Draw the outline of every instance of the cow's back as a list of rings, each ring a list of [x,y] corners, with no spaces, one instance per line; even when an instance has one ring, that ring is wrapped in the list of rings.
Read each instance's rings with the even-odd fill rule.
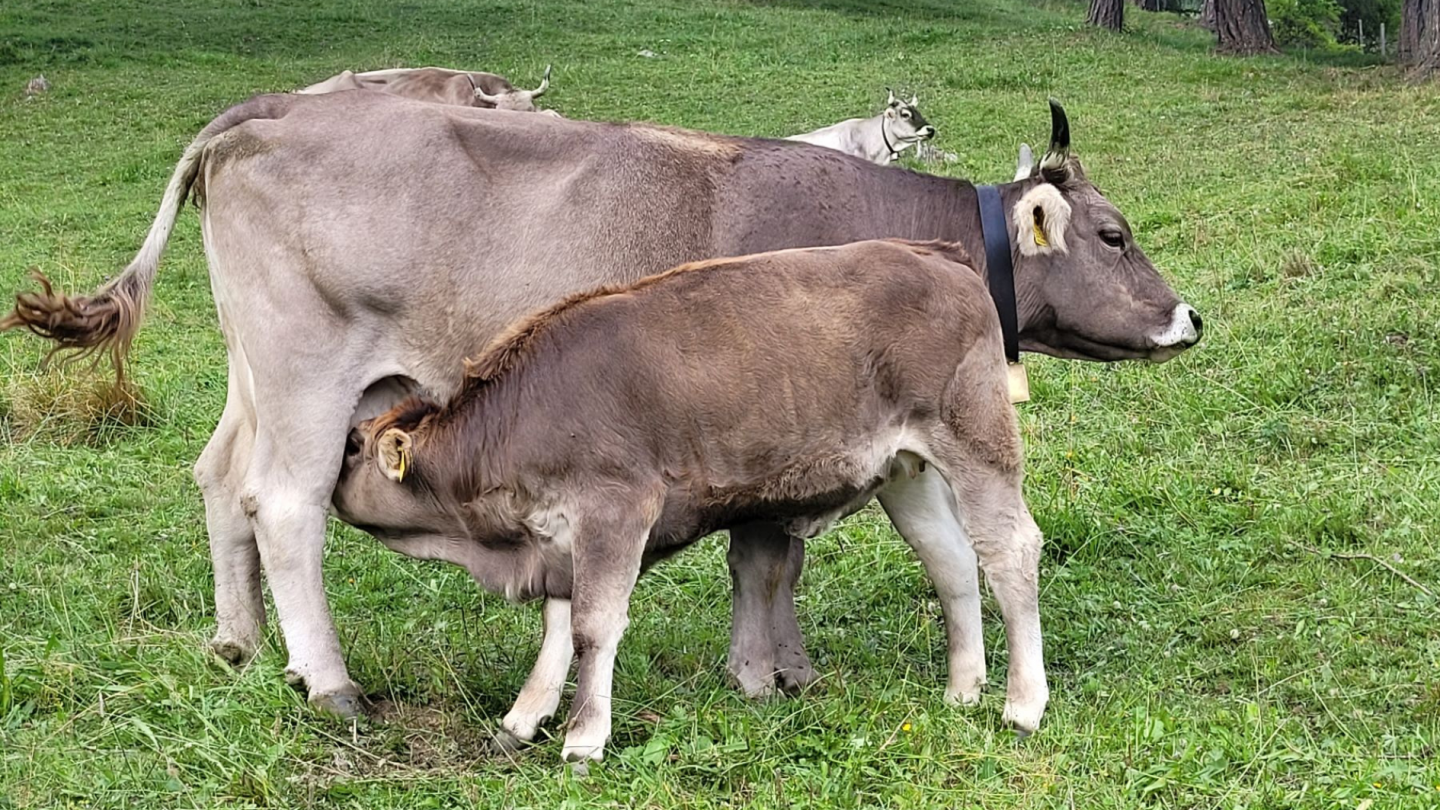
[[[654,127],[592,123],[510,112],[432,105],[381,94],[354,93],[324,96],[293,96],[284,116],[242,123],[210,144],[205,167],[205,231],[220,308],[259,292],[289,290],[272,298],[276,317],[322,321],[327,329],[349,329],[384,337],[373,347],[379,363],[403,369],[427,384],[452,378],[461,360],[513,319],[582,289],[629,280],[712,254],[713,189],[738,152],[731,140]]]

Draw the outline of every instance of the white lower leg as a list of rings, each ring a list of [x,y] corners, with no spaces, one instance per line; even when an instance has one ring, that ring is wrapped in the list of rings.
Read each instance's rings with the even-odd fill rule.
[[[997,543],[991,548],[979,547],[980,559],[1005,621],[1009,660],[1007,679],[1007,697],[1003,720],[1020,731],[1030,733],[1038,727],[1049,697],[1043,661],[1043,646],[1038,604],[1038,563],[1041,539],[1039,530],[1022,505],[1019,518],[1010,541]]]
[[[359,688],[348,676],[325,594],[322,572],[323,550],[327,512],[323,505],[297,502],[283,490],[251,488],[248,498],[253,505],[256,534],[264,567],[274,600],[289,656],[286,676],[293,684],[302,682],[308,690],[310,701],[318,707],[344,715],[358,713]]]
[[[540,725],[552,717],[557,710],[573,656],[573,647],[571,629],[571,604],[568,599],[546,599],[544,607],[544,636],[537,660],[513,707],[502,721],[502,727],[520,741],[532,741]]]
[[[978,572],[975,552],[954,509],[954,503],[947,481],[931,466],[913,479],[901,476],[879,494],[879,499],[897,530],[918,555],[938,595],[945,619],[947,639],[948,675],[944,699],[953,704],[973,705],[978,702],[986,677]]]

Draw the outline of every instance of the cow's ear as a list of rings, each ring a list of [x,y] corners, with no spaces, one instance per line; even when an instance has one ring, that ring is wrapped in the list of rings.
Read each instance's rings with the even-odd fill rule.
[[[1031,189],[1016,203],[1012,211],[1013,221],[1016,231],[1016,239],[1022,255],[1031,256],[1057,251],[1062,253],[1066,252],[1066,236],[1071,214],[1071,207],[1056,187],[1048,183],[1043,183]]]
[[[401,483],[413,469],[413,439],[411,435],[397,428],[390,428],[383,432],[377,441],[377,455],[376,460],[382,473],[394,482]]]

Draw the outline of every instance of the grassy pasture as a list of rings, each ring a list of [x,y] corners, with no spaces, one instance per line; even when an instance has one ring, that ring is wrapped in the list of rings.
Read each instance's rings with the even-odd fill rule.
[[[1177,18],[1128,10],[1133,31],[1119,37],[1083,28],[1083,4],[1027,0],[476,2],[337,0],[292,5],[264,0],[21,0],[0,6],[0,292],[22,288],[33,265],[69,289],[88,289],[124,265],[139,245],[180,149],[215,113],[255,92],[287,90],[348,68],[435,64],[493,69],[529,86],[554,62],[549,105],[572,117],[646,120],[741,134],[786,135],[876,108],[885,85],[916,92],[962,177],[1007,179],[1019,141],[1044,142],[1047,94],[1065,101],[1088,172],[1125,212],[1154,261],[1207,320],[1202,348],[1163,367],[1030,361],[1034,401],[1021,409],[1029,451],[1028,499],[1047,537],[1041,596],[1054,701],[1040,734],[1020,743],[1000,728],[1000,688],[973,711],[943,706],[944,642],[937,604],[917,562],[873,509],[811,544],[800,614],[823,683],[802,698],[750,705],[724,679],[729,606],[722,543],[711,539],[641,581],[618,663],[613,756],[580,782],[561,771],[557,737],[513,760],[487,755],[482,743],[518,689],[539,642],[539,613],[479,592],[460,570],[402,559],[348,528],[332,527],[326,576],[352,675],[380,699],[377,716],[356,726],[312,715],[279,676],[285,657],[274,629],[256,662],[236,674],[207,656],[211,584],[201,499],[188,474],[222,408],[226,372],[194,213],[181,215],[133,369],[146,405],[123,420],[71,390],[87,378],[37,372],[42,347],[23,335],[0,336],[0,807],[870,807],[1426,808],[1440,805],[1440,604],[1372,560],[1327,557],[1370,554],[1440,592],[1440,401],[1440,92],[1404,86],[1391,68],[1317,63],[1299,56],[1234,61],[1209,55],[1209,36]],[[991,674],[1001,681],[1005,655],[997,612],[986,610]],[[40,71],[54,90],[27,102],[21,90]]]

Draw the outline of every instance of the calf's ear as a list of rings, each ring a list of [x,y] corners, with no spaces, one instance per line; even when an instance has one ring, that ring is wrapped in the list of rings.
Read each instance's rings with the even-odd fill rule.
[[[397,428],[389,428],[378,439],[376,460],[382,473],[389,479],[398,483],[402,482],[413,467],[413,439],[409,434]]]
[[[1071,207],[1055,186],[1048,183],[1041,183],[1027,192],[1014,206],[1012,214],[1017,243],[1023,256],[1031,256],[1057,251],[1063,253],[1067,251],[1066,236],[1071,214]]]

